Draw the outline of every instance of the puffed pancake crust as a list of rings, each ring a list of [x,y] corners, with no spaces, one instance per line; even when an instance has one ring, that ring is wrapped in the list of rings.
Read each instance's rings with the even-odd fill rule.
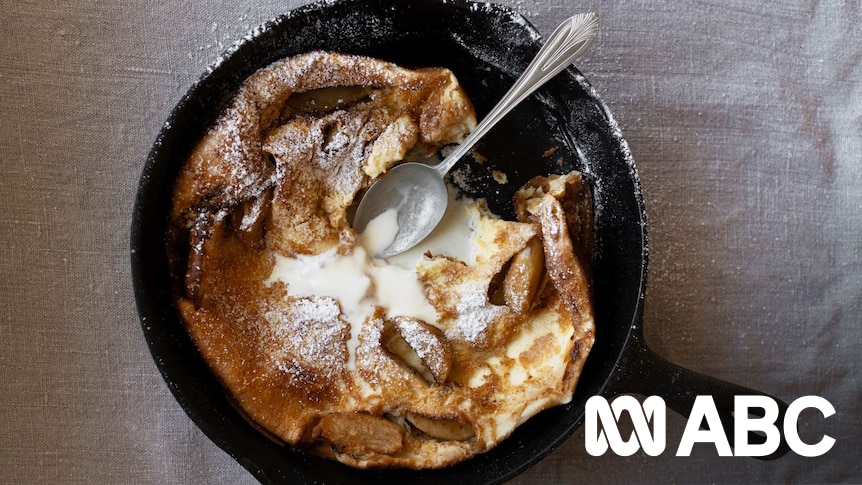
[[[590,285],[592,238],[592,203],[588,186],[578,172],[534,178],[519,190],[514,201],[519,220],[505,221],[488,212],[479,200],[469,206],[474,213],[470,261],[428,252],[404,274],[420,289],[421,309],[390,306],[380,279],[395,266],[369,257],[349,223],[349,213],[366,188],[393,165],[415,154],[427,155],[462,139],[476,126],[473,106],[451,71],[441,68],[406,69],[380,60],[327,52],[312,52],[276,62],[258,71],[245,81],[184,162],[174,187],[167,244],[178,312],[203,358],[221,381],[239,410],[267,436],[296,448],[360,468],[379,467],[438,468],[456,463],[493,448],[532,416],[546,408],[569,402],[595,336]],[[348,267],[357,278],[344,297],[299,290],[307,282],[293,277],[302,272]]]

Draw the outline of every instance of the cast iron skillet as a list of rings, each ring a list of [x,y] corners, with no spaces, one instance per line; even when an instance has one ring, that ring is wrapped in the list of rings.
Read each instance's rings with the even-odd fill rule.
[[[453,467],[434,471],[379,470],[362,471],[299,453],[269,440],[242,418],[197,352],[173,308],[164,239],[172,185],[183,160],[224,103],[246,77],[259,68],[284,57],[319,48],[372,56],[409,66],[438,65],[452,69],[474,101],[479,117],[489,110],[529,62],[541,44],[539,33],[520,15],[502,7],[459,0],[443,3],[433,0],[376,0],[369,2],[336,1],[307,5],[276,19],[251,35],[197,82],[174,109],[156,141],[143,169],[131,231],[131,259],[136,299],[143,331],[157,366],[180,405],[206,434],[262,482],[397,482],[422,480],[428,483],[498,483],[514,477],[551,452],[583,422],[586,399],[596,394],[609,397],[624,393],[662,396],[670,407],[687,416],[696,395],[713,395],[731,440],[733,395],[762,393],[700,375],[663,360],[646,347],[641,331],[648,254],[645,215],[641,189],[633,160],[613,118],[585,78],[574,67],[558,77],[512,113],[477,147],[490,161],[477,171],[477,164],[464,162],[459,179],[471,180],[464,192],[486,198],[495,213],[513,218],[512,192],[535,174],[565,173],[573,168],[585,172],[593,188],[596,208],[594,279],[597,338],[571,404],[539,413],[494,450]],[[490,174],[495,167],[506,172],[509,184],[496,184]]]

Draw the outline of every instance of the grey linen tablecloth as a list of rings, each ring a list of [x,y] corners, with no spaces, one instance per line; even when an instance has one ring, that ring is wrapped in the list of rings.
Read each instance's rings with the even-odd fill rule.
[[[801,435],[811,443],[826,433],[837,440],[833,449],[819,458],[804,458],[792,453],[776,461],[718,457],[713,447],[698,444],[690,458],[673,456],[686,419],[668,413],[668,448],[662,456],[590,457],[585,450],[583,428],[515,483],[862,482],[862,326],[862,9],[859,2],[782,1],[764,5],[751,1],[583,2],[503,2],[520,11],[547,35],[568,14],[595,9],[602,17],[600,37],[578,65],[611,108],[629,144],[641,176],[649,218],[650,272],[645,314],[645,337],[655,352],[683,366],[790,400],[806,395],[824,396],[838,412],[827,420],[814,410],[802,414]],[[292,1],[177,2],[4,0],[0,6],[0,483],[254,483],[253,477],[210,442],[176,404],[147,351],[135,309],[130,277],[128,232],[138,180],[148,150],[172,107],[199,75],[239,38],[263,22],[300,4]]]

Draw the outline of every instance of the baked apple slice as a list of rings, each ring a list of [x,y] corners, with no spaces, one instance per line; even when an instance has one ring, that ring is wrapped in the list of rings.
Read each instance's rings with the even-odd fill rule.
[[[393,318],[385,322],[381,337],[381,345],[409,368],[415,371],[426,380],[429,384],[445,382],[450,370],[452,359],[451,350],[441,330],[414,318],[401,316]]]

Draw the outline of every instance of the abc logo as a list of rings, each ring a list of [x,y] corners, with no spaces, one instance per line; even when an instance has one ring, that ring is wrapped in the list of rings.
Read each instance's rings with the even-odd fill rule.
[[[720,456],[766,456],[778,450],[781,439],[779,430],[775,423],[779,414],[778,404],[768,396],[734,396],[734,450],[730,447],[712,397],[701,395],[696,398],[675,456],[689,456],[695,443],[713,443]],[[586,451],[593,456],[601,456],[610,449],[617,455],[630,456],[642,448],[648,456],[657,456],[664,452],[666,445],[666,408],[664,400],[658,396],[650,396],[641,404],[633,396],[623,395],[614,399],[612,405],[602,396],[592,396],[586,403]],[[783,425],[785,439],[790,449],[801,456],[810,457],[821,456],[830,450],[835,442],[834,438],[824,435],[819,442],[811,444],[803,442],[799,436],[797,422],[802,411],[809,408],[817,409],[827,418],[836,412],[829,400],[816,396],[805,396],[799,398],[788,406]],[[634,429],[632,435],[626,440],[622,439],[617,425],[624,411],[629,414]],[[756,432],[765,437],[765,443],[748,443],[749,432]],[[754,408],[764,410],[763,417],[751,416],[749,410]],[[705,420],[707,429],[699,429]],[[597,427],[600,421],[603,429]]]

